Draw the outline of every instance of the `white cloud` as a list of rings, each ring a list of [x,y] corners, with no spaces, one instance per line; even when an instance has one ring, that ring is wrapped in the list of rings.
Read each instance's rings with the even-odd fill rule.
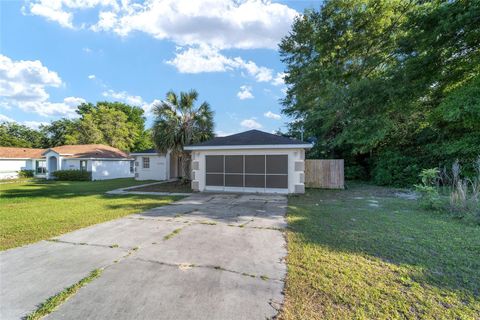
[[[181,45],[192,44],[208,44],[222,49],[231,48],[265,48],[276,49],[278,42],[290,29],[292,23],[298,12],[284,4],[277,3],[267,0],[262,1],[256,0],[239,1],[235,0],[204,0],[200,1],[184,0],[151,0],[142,2],[122,0],[31,0],[23,8],[23,12],[41,16],[66,28],[76,28],[73,21],[81,15],[81,11],[96,8],[98,13],[98,20],[93,24],[88,25],[85,21],[80,21],[76,24],[85,27],[97,32],[104,31],[114,32],[122,37],[134,32],[142,32],[158,39],[167,39]]]
[[[63,27],[69,28],[73,28],[73,15],[71,12],[67,12],[62,10],[61,3],[57,1],[38,1],[40,2],[30,4],[29,10],[31,14],[44,17],[48,20],[53,21],[59,23]]]
[[[14,122],[16,121],[11,118],[2,114],[0,114],[0,123],[3,122]]]
[[[75,116],[75,107],[72,102],[84,101],[83,99],[74,97],[65,98],[62,102],[53,102],[49,101],[50,97],[46,90],[49,87],[59,87],[63,85],[62,80],[56,72],[51,71],[38,60],[32,61],[14,61],[5,55],[0,55],[0,106],[8,108],[17,107],[28,112],[33,112],[43,116],[52,116],[56,115],[63,116]]]
[[[285,84],[284,79],[286,75],[287,74],[283,72],[281,73],[277,73],[275,77],[272,82],[272,84],[278,86],[283,85]]]
[[[240,91],[237,94],[238,98],[241,100],[249,99],[253,99],[254,97],[252,93],[252,88],[253,87],[244,85],[240,87]]]
[[[0,114],[0,123],[5,122],[11,122],[21,124],[33,129],[37,130],[42,125],[46,125],[50,123],[46,122],[32,121],[27,121],[19,122],[7,116]]]
[[[263,127],[260,123],[259,123],[253,118],[249,118],[251,119],[246,119],[242,121],[241,121],[240,125],[245,128],[250,129],[259,129]]]
[[[281,115],[273,113],[272,111],[267,111],[269,112],[264,113],[264,116],[271,119],[276,120],[281,120]]]
[[[152,113],[153,107],[161,102],[160,100],[156,99],[149,103],[145,101],[141,96],[130,95],[126,91],[122,91],[118,92],[113,90],[109,90],[102,93],[103,96],[112,100],[123,102],[133,106],[137,106],[142,108],[147,116]]]
[[[22,124],[32,129],[38,130],[42,125],[47,125],[50,123],[48,122],[30,121],[25,121],[20,124]]]
[[[218,50],[212,47],[204,45],[194,47],[190,47],[186,49],[182,48],[178,48],[174,58],[165,63],[172,65],[181,73],[193,73],[191,74],[207,72],[222,72],[236,68],[238,68],[238,62],[232,59],[225,57],[224,55],[220,54]]]
[[[244,72],[259,82],[270,82],[274,85],[278,85],[282,78],[282,74],[278,73],[274,78],[274,71],[268,67],[259,66],[254,62],[250,60],[246,61],[240,57],[231,58],[221,54],[219,49],[205,45],[193,46],[184,48],[178,47],[173,59],[166,61],[166,63],[175,67],[180,73],[191,73],[193,74],[207,72],[222,72],[235,70]]]
[[[136,106],[140,106],[144,104],[145,103],[142,98],[142,97],[138,96],[130,95],[126,92],[125,91],[117,92],[113,90],[107,90],[109,91],[104,91],[102,94],[104,97],[119,101],[124,102],[128,104]]]
[[[93,74],[90,75],[88,75],[88,79],[93,80],[97,77]]]

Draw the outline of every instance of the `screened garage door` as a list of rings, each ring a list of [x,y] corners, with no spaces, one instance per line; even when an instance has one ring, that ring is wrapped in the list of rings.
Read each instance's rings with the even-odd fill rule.
[[[222,187],[255,188],[261,188],[288,189],[288,155],[211,155],[206,157],[206,186]]]

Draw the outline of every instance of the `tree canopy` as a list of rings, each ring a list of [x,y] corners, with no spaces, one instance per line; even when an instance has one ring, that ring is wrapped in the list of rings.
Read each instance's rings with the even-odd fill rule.
[[[148,149],[153,147],[153,142],[151,130],[145,130],[145,119],[143,109],[118,102],[98,102],[97,104],[85,103],[78,106],[77,111],[80,117],[76,119],[69,119],[63,118],[41,126],[39,130],[34,130],[23,125],[11,122],[0,124],[0,145],[5,146],[45,148],[68,144],[106,144],[127,151]]]
[[[286,83],[288,87],[287,94],[283,101],[283,112],[297,119],[290,127],[291,134],[298,134],[299,127],[303,127],[307,136],[317,137],[318,141],[310,157],[344,157],[347,162],[347,176],[354,178],[371,178],[379,184],[408,185],[415,181],[421,169],[451,163],[457,158],[464,162],[473,161],[480,153],[480,18],[480,2],[465,0],[450,1],[444,0],[427,1],[383,0],[326,0],[319,10],[308,10],[294,22],[290,34],[283,39],[280,45],[280,52],[287,69]]]

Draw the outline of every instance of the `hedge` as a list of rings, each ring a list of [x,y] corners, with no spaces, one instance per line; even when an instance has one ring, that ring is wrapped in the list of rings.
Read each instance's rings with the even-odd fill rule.
[[[27,178],[34,177],[34,171],[32,170],[21,170],[18,172],[18,176],[21,178]]]
[[[92,173],[88,171],[78,170],[57,170],[52,173],[52,175],[56,180],[67,181],[91,181],[92,177]]]

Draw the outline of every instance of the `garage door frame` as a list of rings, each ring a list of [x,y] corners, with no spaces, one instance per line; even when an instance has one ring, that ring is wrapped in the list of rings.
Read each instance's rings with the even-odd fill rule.
[[[211,191],[247,192],[276,193],[288,193],[290,176],[289,169],[289,153],[273,154],[258,153],[254,154],[233,154],[213,154],[205,155],[205,169],[204,173],[205,189]],[[257,180],[256,183],[263,185],[261,187],[247,186],[249,177],[263,177],[263,184]],[[263,158],[263,168],[259,168],[257,164],[253,163],[253,167],[249,168],[247,159],[254,160],[254,156]],[[239,164],[238,157],[242,157],[242,170],[237,170],[235,166],[231,168],[228,158],[237,162],[237,168]],[[242,186],[238,186],[240,181],[235,177],[242,176]],[[284,161],[278,161],[278,157],[284,158]],[[275,164],[280,164],[280,166],[275,167]],[[214,184],[218,182],[219,186]],[[272,163],[269,166],[268,162]]]

